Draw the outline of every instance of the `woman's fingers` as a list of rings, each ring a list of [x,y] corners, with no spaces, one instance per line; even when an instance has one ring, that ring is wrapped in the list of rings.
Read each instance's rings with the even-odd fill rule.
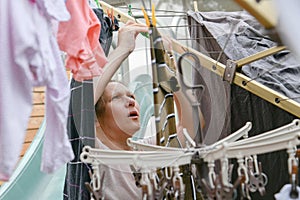
[[[134,31],[139,33],[142,32],[148,32],[148,27],[146,25],[140,24],[137,23],[132,21],[128,21],[125,26],[124,25],[121,29],[125,32],[126,31]]]

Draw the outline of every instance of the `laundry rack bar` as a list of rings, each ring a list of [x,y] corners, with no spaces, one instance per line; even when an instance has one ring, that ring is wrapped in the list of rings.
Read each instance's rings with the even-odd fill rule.
[[[264,26],[268,29],[271,29],[276,27],[278,20],[277,22],[278,19],[275,7],[274,2],[273,0],[260,0],[262,1],[254,0],[235,0],[235,2],[245,9],[252,15]]]

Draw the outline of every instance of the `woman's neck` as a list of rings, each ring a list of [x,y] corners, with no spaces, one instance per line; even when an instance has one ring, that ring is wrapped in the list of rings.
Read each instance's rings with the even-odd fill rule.
[[[117,134],[112,132],[114,131],[110,130],[104,129],[99,125],[97,125],[96,128],[96,135],[98,138],[104,145],[113,150],[130,150],[130,148],[127,144],[127,137],[122,137],[123,134]]]

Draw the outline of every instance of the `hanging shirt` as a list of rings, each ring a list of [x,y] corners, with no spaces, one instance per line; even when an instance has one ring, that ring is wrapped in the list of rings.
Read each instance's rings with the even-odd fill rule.
[[[89,6],[87,0],[68,0],[66,4],[69,11],[71,15],[71,19],[69,21],[60,23],[58,28],[57,39],[61,50],[67,52],[66,67],[72,70],[73,78],[77,81],[81,81],[91,79],[102,74],[102,67],[106,64],[107,60],[102,48],[98,40],[99,38],[101,26],[99,21],[97,17],[93,11]]]
[[[24,141],[27,126],[32,107],[32,91],[34,86],[46,86],[46,124],[44,145],[42,155],[41,171],[48,173],[53,172],[67,162],[73,159],[74,155],[66,133],[66,126],[68,107],[70,95],[66,72],[61,59],[59,49],[51,28],[50,20],[68,20],[70,16],[67,11],[63,0],[53,2],[50,0],[38,0],[32,1],[26,0],[16,3],[9,0],[1,0],[0,5],[0,26],[2,27],[0,31],[0,77],[0,116],[0,180],[7,181],[10,177],[18,160]]]
[[[89,169],[89,165],[80,162],[80,156],[83,146],[88,145],[94,148],[94,118],[95,114],[94,111],[93,84],[92,80],[79,82],[72,79],[71,82],[71,98],[69,107],[68,128],[68,134],[75,156],[74,160],[67,164],[67,170],[65,178],[64,199],[72,199],[81,200],[90,199],[90,193],[85,185],[86,182],[90,182]],[[105,54],[108,55],[112,40],[113,32],[117,28],[113,29],[112,24],[107,16],[105,16],[101,8],[93,8],[93,10],[97,16],[101,26],[99,41]],[[114,27],[118,27],[118,23],[115,19]],[[91,3],[95,1],[90,1]]]

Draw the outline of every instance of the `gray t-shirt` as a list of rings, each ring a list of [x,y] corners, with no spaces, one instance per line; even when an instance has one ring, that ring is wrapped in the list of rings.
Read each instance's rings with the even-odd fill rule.
[[[104,192],[104,199],[107,200],[128,200],[138,200],[142,199],[142,190],[136,186],[134,177],[131,170],[130,166],[123,164],[125,165],[106,165],[102,164],[104,165],[100,165],[100,178],[103,179],[104,177],[104,184],[103,182]],[[96,148],[104,149],[110,149],[105,145],[97,138],[96,141]]]

